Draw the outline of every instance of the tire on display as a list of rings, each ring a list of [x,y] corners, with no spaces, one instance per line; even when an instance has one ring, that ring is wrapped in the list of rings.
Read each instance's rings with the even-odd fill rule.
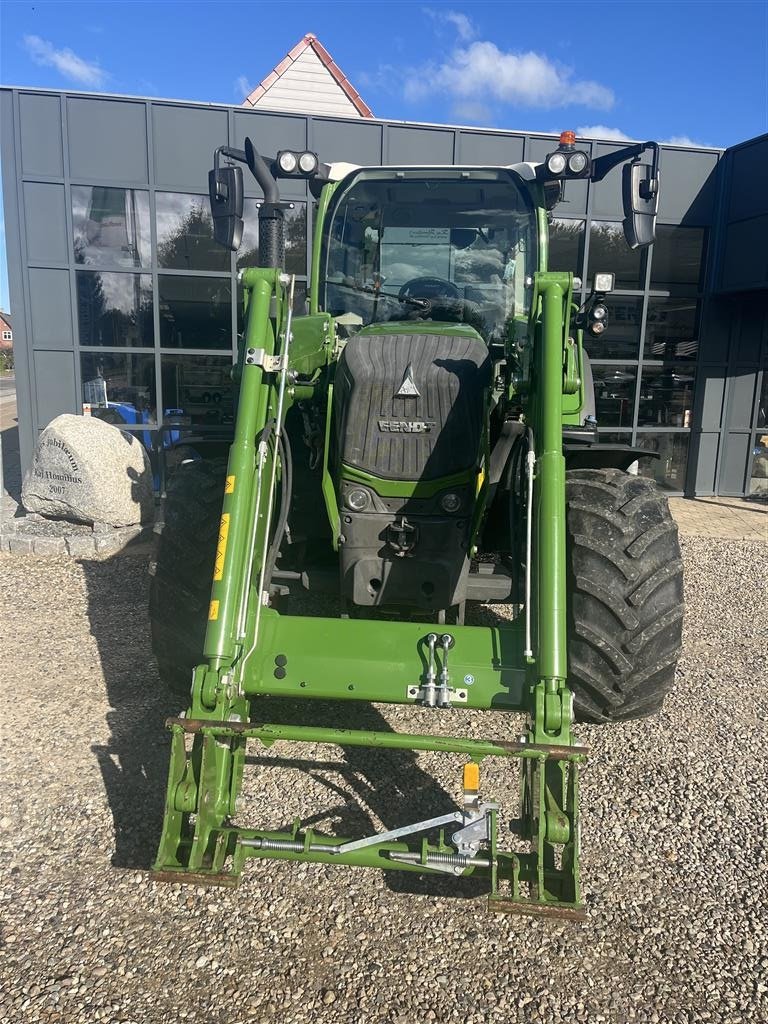
[[[225,460],[195,460],[182,463],[170,478],[165,505],[163,527],[157,539],[150,592],[150,619],[153,651],[162,681],[176,693],[189,695],[192,669],[201,661],[209,606],[212,577],[224,489]]]
[[[579,469],[566,473],[567,521],[569,684],[574,692],[576,715],[579,720],[603,723],[637,718],[657,713],[672,686],[681,647],[683,611],[683,572],[677,527],[671,517],[666,497],[653,481],[615,469]]]

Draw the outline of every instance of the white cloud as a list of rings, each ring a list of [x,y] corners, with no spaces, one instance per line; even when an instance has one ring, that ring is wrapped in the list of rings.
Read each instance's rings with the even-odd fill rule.
[[[632,137],[621,130],[617,128],[613,128],[600,124],[586,126],[579,126],[576,130],[577,136],[582,138],[606,140],[617,141],[633,141]]]
[[[245,100],[253,90],[254,87],[249,81],[245,75],[239,75],[235,82],[234,86],[236,94]]]
[[[410,71],[406,78],[404,89],[406,100],[419,100],[438,92],[463,100],[481,101],[491,99],[512,105],[545,108],[580,105],[602,109],[609,109],[614,104],[614,95],[610,89],[594,81],[574,79],[571,69],[557,65],[544,55],[532,52],[522,53],[504,52],[490,41],[476,41],[465,47],[457,47],[443,63],[426,65]]]
[[[472,101],[461,101],[454,104],[451,114],[463,123],[472,124],[491,124],[493,120],[493,115],[490,107],[484,103]]]
[[[467,42],[473,39],[478,35],[477,30],[468,16],[462,12],[451,10],[445,11],[432,8],[424,8],[422,11],[436,22],[450,25],[455,31],[460,41]]]
[[[34,62],[40,65],[53,67],[64,77],[86,85],[98,88],[104,85],[110,76],[97,62],[90,62],[80,57],[68,48],[56,49],[52,43],[36,35],[26,35],[23,40],[25,48]]]
[[[706,144],[693,140],[688,136],[684,135],[682,136],[674,136],[668,139],[662,140],[662,144],[675,146],[701,148],[701,147],[706,148]]]

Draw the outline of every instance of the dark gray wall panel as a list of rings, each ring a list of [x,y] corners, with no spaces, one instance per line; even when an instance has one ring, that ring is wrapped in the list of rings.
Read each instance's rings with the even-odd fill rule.
[[[602,181],[592,185],[592,215],[594,219],[619,221],[623,218],[622,197],[622,167],[614,168]],[[593,157],[598,157],[615,152],[622,147],[618,145],[596,144],[593,148]]]
[[[719,481],[719,492],[724,493],[737,494],[743,492],[745,481],[747,461],[751,445],[751,435],[747,433],[732,433],[724,435]]]
[[[188,188],[208,191],[208,173],[212,166],[214,150],[219,146],[228,144],[228,115],[226,110],[198,109],[152,104],[151,110],[156,187],[181,191]]]
[[[736,322],[736,329],[734,339],[734,359],[739,362],[758,362],[765,348],[768,332],[768,295],[758,294],[742,299],[739,304],[740,314]]]
[[[735,149],[729,154],[730,170],[730,195],[727,210],[727,219],[731,221],[768,214],[768,190],[764,185],[767,175],[766,168],[768,164],[768,135],[764,135],[747,145]]]
[[[757,374],[755,369],[741,369],[731,370],[731,376],[728,383],[728,400],[726,412],[726,429],[743,428],[748,429],[752,423],[752,415]]]
[[[332,121],[314,120],[312,124],[312,140],[310,145],[318,154],[321,161],[330,163],[339,161],[348,162],[364,166],[382,164],[382,126],[377,124],[367,124],[363,122],[357,124],[341,121]]]
[[[59,97],[30,94],[19,94],[22,167],[24,175],[40,175],[54,177],[63,177],[62,131],[61,126],[61,106]]]
[[[705,302],[701,320],[700,337],[700,360],[707,362],[726,362],[729,357],[730,342],[735,314],[735,309],[731,299],[712,297],[708,298]]]
[[[69,349],[73,347],[70,286],[69,271],[63,270],[32,268],[29,272],[30,305],[32,312],[32,340],[34,348]]]
[[[465,164],[490,165],[490,166],[511,164],[523,161],[524,138],[520,137],[497,135],[475,132],[459,132],[458,162]]]
[[[712,222],[716,188],[716,170],[719,156],[715,153],[703,153],[692,150],[681,150],[662,148],[660,174],[659,221],[677,223],[694,226],[706,226]]]
[[[237,111],[234,115],[234,134],[233,145],[238,148],[242,148],[246,136],[250,137],[255,147],[263,156],[274,157],[279,150],[284,149],[303,150],[307,144],[306,117],[265,114],[246,111]]]
[[[148,177],[146,118],[146,104],[137,102],[71,97],[67,100],[69,165],[72,179],[107,180],[132,183],[147,183]]]
[[[719,432],[696,434],[692,439],[691,458],[695,460],[694,494],[699,495],[713,494],[715,490],[717,456],[720,436]]]
[[[722,276],[722,287],[727,290],[735,290],[768,286],[768,246],[766,242],[768,235],[768,215],[762,216],[728,225],[725,229],[725,237]]]
[[[36,386],[36,406],[38,427],[42,428],[52,419],[60,414],[82,412],[82,407],[77,400],[75,373],[74,354],[70,352],[36,351],[34,355]]]
[[[25,182],[23,187],[25,219],[27,238],[27,254],[30,262],[57,263],[67,263],[69,255],[66,218],[64,185],[30,182]]]
[[[406,164],[453,164],[454,133],[450,131],[413,127],[390,126],[388,130],[388,140],[385,145],[386,149],[384,160],[387,165]]]
[[[727,368],[723,366],[718,368],[708,367],[702,367],[699,371],[698,387],[701,398],[701,410],[697,420],[702,430],[720,430]]]
[[[587,183],[584,179],[568,182],[565,191],[565,198],[556,208],[556,216],[585,215],[587,206]],[[558,140],[551,138],[534,138],[528,140],[525,157],[526,161],[541,162],[550,153],[558,147]],[[590,154],[593,148],[589,142],[579,139],[578,148]]]

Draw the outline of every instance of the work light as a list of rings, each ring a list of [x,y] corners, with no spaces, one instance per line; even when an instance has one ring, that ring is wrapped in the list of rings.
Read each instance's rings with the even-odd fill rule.
[[[587,166],[588,160],[587,155],[583,152],[579,151],[572,154],[568,159],[568,168],[571,173],[576,174],[581,174]]]
[[[555,152],[548,157],[546,162],[549,172],[553,175],[560,175],[565,171],[567,163],[565,155],[559,152]]]
[[[298,164],[301,171],[306,174],[312,173],[316,170],[318,163],[318,158],[313,152],[304,152],[299,157]]]
[[[283,151],[278,156],[277,160],[280,170],[287,174],[295,172],[298,163],[296,154],[290,151]]]
[[[319,164],[318,155],[311,151],[304,151],[298,152],[286,150],[278,152],[275,163],[275,169],[278,176],[293,177],[310,177],[316,174]]]

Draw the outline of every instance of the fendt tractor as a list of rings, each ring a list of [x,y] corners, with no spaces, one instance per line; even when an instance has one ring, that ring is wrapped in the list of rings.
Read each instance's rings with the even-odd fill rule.
[[[151,600],[155,654],[164,679],[192,694],[187,712],[167,722],[173,736],[164,825],[154,871],[165,880],[237,884],[247,858],[264,858],[370,867],[440,877],[452,892],[469,875],[488,891],[491,909],[581,917],[578,776],[587,751],[573,740],[573,720],[606,724],[656,713],[672,685],[681,642],[682,572],[677,532],[663,494],[635,466],[646,450],[600,440],[585,336],[605,331],[613,274],[593,273],[588,294],[573,273],[548,271],[548,223],[570,180],[600,181],[621,164],[625,238],[631,248],[653,244],[659,191],[658,146],[638,143],[593,159],[567,131],[543,162],[495,166],[356,167],[347,163],[322,164],[314,152],[281,151],[267,160],[247,138],[243,149],[217,148],[209,181],[215,239],[233,251],[241,242],[245,163],[263,195],[259,210],[258,266],[241,271],[246,321],[236,366],[237,412],[229,457],[186,460],[169,483],[164,528],[158,540]],[[370,835],[338,836],[278,820],[254,829],[236,821],[248,739],[368,748],[460,754],[463,797],[427,818]],[[305,178],[315,202],[308,315],[295,315],[294,277],[284,272],[285,210],[279,180]],[[418,706],[420,734],[339,727],[332,710],[341,700]],[[487,757],[515,758],[520,766],[520,810],[510,827],[497,802],[482,794],[479,765]],[[452,708],[520,712],[499,737],[462,739],[430,728]],[[276,698],[306,699],[301,724],[269,724],[261,708],[287,707]],[[306,590],[322,594],[326,615],[300,614]],[[467,603],[504,606],[474,613],[465,625]],[[403,778],[398,789],[406,802],[410,782]]]

